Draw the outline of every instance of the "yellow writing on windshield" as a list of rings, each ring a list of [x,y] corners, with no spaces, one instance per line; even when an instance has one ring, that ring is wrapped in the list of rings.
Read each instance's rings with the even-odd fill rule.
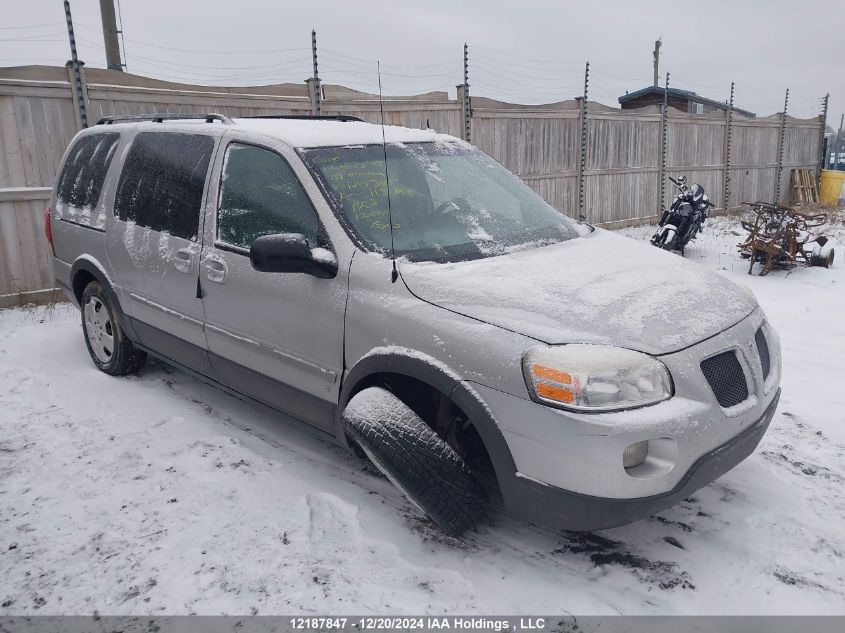
[[[388,215],[388,182],[384,169],[384,160],[378,160],[351,162],[339,162],[336,157],[320,157],[315,160],[334,193],[336,198],[350,218],[357,222],[368,222],[372,231],[386,231],[390,229],[390,223],[386,219]],[[391,199],[403,197],[412,197],[418,195],[416,190],[401,183],[391,182],[389,190]],[[393,229],[399,229],[399,224],[394,221]]]

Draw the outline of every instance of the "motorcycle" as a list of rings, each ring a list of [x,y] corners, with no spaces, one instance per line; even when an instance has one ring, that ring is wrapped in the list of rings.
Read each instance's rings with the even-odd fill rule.
[[[658,229],[651,238],[651,244],[660,248],[671,251],[679,251],[683,256],[686,245],[700,232],[707,217],[708,208],[715,205],[710,201],[700,184],[695,184],[691,187],[687,186],[687,177],[683,176],[676,180],[669,176],[670,181],[679,189],[679,193],[674,199],[669,209],[664,212],[660,220]]]

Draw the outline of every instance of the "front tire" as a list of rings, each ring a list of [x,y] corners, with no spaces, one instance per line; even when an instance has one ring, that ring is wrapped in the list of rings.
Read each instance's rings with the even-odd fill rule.
[[[109,297],[100,282],[92,281],[85,288],[81,301],[82,323],[86,345],[92,360],[99,370],[110,375],[119,376],[136,372],[143,366],[147,357],[146,353],[136,349],[132,343],[126,336],[120,325]]]
[[[352,438],[376,466],[408,499],[428,516],[442,531],[451,536],[458,536],[475,523],[485,514],[489,498],[486,490],[461,457],[444,441],[409,407],[390,392],[380,387],[369,387],[356,394],[346,406],[343,416],[346,433]]]
[[[661,234],[659,242],[659,247],[664,250],[671,251],[675,249],[675,241],[676,231],[671,228],[665,228]]]

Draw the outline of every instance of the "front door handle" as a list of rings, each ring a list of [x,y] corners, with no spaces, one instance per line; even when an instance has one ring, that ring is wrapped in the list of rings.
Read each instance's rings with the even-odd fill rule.
[[[228,269],[225,262],[217,259],[213,259],[209,257],[205,261],[204,266],[205,264],[206,275],[209,280],[216,283],[225,283],[228,276]]]
[[[188,249],[179,249],[174,254],[174,258],[173,262],[176,269],[184,273],[191,273],[193,268],[194,255],[192,251]]]

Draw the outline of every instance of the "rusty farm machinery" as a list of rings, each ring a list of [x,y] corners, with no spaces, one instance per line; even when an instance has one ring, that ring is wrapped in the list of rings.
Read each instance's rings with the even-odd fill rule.
[[[795,209],[762,202],[746,203],[750,208],[751,218],[742,222],[742,227],[748,231],[748,238],[737,246],[741,256],[750,260],[749,274],[751,274],[756,263],[762,264],[759,276],[767,275],[773,268],[792,268],[799,264],[829,268],[834,262],[834,253],[833,244],[827,237],[818,234],[817,229],[827,222],[827,213],[806,213]]]

